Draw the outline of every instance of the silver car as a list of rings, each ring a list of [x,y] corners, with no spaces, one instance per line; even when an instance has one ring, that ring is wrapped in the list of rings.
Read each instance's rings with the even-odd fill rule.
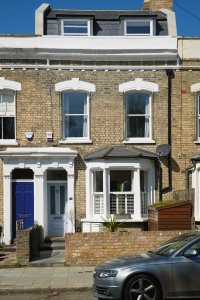
[[[178,236],[168,241],[155,250],[135,255],[113,258],[97,266],[94,271],[94,296],[100,299],[143,300],[153,300],[170,299],[174,298],[179,299],[200,299],[200,231],[192,231],[192,232]]]

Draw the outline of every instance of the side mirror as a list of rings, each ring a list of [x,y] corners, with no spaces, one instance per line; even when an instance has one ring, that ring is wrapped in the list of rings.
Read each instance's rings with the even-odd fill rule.
[[[183,254],[184,256],[189,257],[198,256],[198,251],[195,249],[187,249]]]

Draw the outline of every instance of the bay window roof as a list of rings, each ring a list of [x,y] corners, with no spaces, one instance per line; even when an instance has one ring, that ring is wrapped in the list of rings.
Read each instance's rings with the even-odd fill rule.
[[[156,153],[150,152],[146,150],[132,146],[110,146],[103,148],[90,153],[85,156],[85,160],[88,161],[99,159],[106,159],[125,158],[137,158],[150,159],[154,160],[158,158],[158,156]]]

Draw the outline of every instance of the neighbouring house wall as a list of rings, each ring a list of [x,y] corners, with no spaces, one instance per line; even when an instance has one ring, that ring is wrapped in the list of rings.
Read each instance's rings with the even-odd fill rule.
[[[149,232],[141,231],[143,232],[137,231],[125,232],[118,232],[110,233],[112,232],[92,233],[85,233],[65,234],[65,259],[66,265],[95,265],[113,257],[123,255],[129,255],[147,251],[155,248],[169,239],[182,232],[176,231],[155,232],[153,231]]]

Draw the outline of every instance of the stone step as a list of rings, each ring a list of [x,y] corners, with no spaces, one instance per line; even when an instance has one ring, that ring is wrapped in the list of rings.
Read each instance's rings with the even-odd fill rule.
[[[12,244],[14,245],[6,245],[0,246],[0,251],[1,253],[4,252],[2,253],[9,252],[16,252],[16,245]]]
[[[40,247],[40,251],[53,250],[64,250],[65,248],[65,239],[62,237],[49,237],[45,239],[43,243],[41,243]]]
[[[63,243],[58,243],[56,242],[52,243],[48,242],[50,243],[43,242],[45,243],[41,243],[40,246],[40,251],[53,250],[63,250],[65,249],[65,245],[64,241]]]
[[[43,267],[60,266],[64,266],[65,264],[65,251],[63,250],[44,250],[40,252],[38,257],[36,257],[30,262],[30,266],[35,267]]]

